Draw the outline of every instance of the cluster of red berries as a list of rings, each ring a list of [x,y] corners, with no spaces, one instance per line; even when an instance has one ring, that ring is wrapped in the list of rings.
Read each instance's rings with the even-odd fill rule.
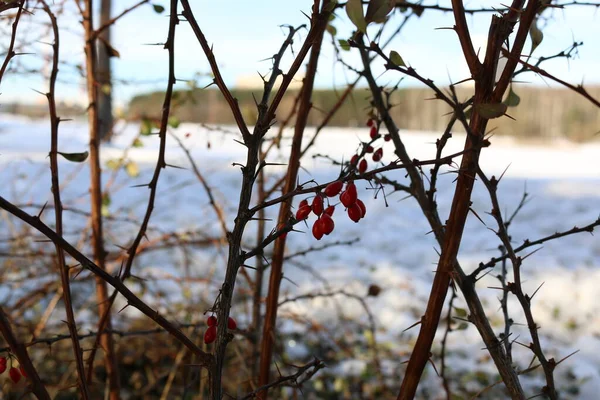
[[[324,197],[334,197],[340,194],[339,198],[342,204],[346,207],[349,218],[355,222],[357,222],[366,215],[366,206],[357,196],[357,190],[355,184],[351,181],[347,183],[344,191],[342,191],[344,184],[342,181],[336,181],[326,186],[323,192],[317,193],[313,200],[311,206],[306,199],[302,200],[296,213],[296,221],[306,220],[312,211],[318,218],[314,223],[312,229],[312,234],[319,241],[324,235],[328,235],[334,230],[335,226],[332,216],[335,210],[335,205],[329,205],[325,209],[324,202]]]
[[[366,172],[368,168],[368,161],[364,158],[360,159],[359,155],[355,154],[350,160],[350,164],[355,167],[356,167],[359,173],[362,174]],[[375,150],[373,146],[364,144],[366,147],[364,153],[367,154],[372,154],[372,159],[374,162],[378,162],[382,159],[383,155],[383,146]],[[377,123],[372,119],[367,120],[367,126],[370,127],[370,132],[369,134],[372,141],[378,140],[381,136],[378,132]],[[391,135],[386,133],[383,137],[386,142],[391,140]]]
[[[11,367],[9,370],[9,376],[11,380],[15,383],[19,382],[22,376],[27,377],[26,373],[22,366],[17,369],[16,367]],[[7,367],[7,363],[8,361],[6,357],[0,357],[0,374],[4,373],[6,371]]]
[[[207,344],[213,343],[216,339],[217,335],[217,318],[214,316],[209,316],[206,322],[209,328],[205,331],[204,338],[204,342]],[[237,329],[237,323],[233,318],[229,317],[227,325],[228,329],[233,330]]]

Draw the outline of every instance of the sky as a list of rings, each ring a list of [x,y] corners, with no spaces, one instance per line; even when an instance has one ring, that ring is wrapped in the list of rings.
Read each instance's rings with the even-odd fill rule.
[[[197,19],[214,51],[226,83],[232,87],[260,83],[258,73],[267,74],[271,66],[270,57],[277,52],[287,33],[282,24],[297,26],[309,22],[303,13],[310,14],[311,0],[242,0],[218,1],[195,0],[191,3]],[[125,105],[133,95],[156,90],[164,90],[167,76],[167,52],[160,46],[150,44],[165,42],[168,28],[168,13],[158,14],[148,3],[118,21],[112,32],[112,43],[121,56],[112,60],[114,75],[118,83],[114,85],[113,94],[118,105]],[[546,14],[548,19],[540,22],[544,35],[543,43],[535,50],[534,56],[550,56],[568,48],[575,40],[584,42],[575,58],[567,61],[563,58],[545,62],[542,67],[572,83],[600,84],[600,25],[597,7],[576,6]],[[441,86],[470,77],[454,30],[437,30],[454,24],[452,13],[429,11],[410,19],[400,34],[385,50],[396,50],[408,64]],[[57,90],[57,100],[71,102],[85,100],[84,83],[75,65],[83,62],[82,30],[76,10],[67,8],[59,17],[61,65]],[[208,63],[188,24],[181,22],[176,31],[176,78],[183,80],[196,80],[198,87],[210,83]],[[37,74],[21,75],[9,72],[2,81],[0,102],[37,102],[45,101],[33,90],[46,91],[48,82]],[[336,60],[331,35],[327,34],[315,84],[319,88],[342,87],[356,76],[343,68]],[[35,41],[21,49],[31,54],[20,56],[19,62],[29,68],[47,65],[49,46]],[[475,48],[484,50],[491,13],[467,17]],[[343,10],[338,10],[332,24],[337,29],[336,40],[350,38],[353,28]],[[382,61],[375,60],[374,69],[381,84],[395,84],[402,77],[396,72],[384,71]],[[38,24],[26,24],[19,33],[30,38],[46,31]],[[502,7],[502,1],[465,1],[465,7]],[[532,74],[521,75],[520,80],[537,85],[555,85]],[[360,60],[355,50],[341,54],[348,64],[359,67]],[[118,0],[113,6],[113,16],[137,2],[128,0]],[[387,33],[391,32],[404,17],[396,11]],[[299,49],[307,31],[302,29],[295,39],[293,49]],[[418,82],[408,78],[402,81],[401,87],[419,86]],[[32,18],[43,21],[45,16],[39,9]],[[289,52],[282,65],[287,68],[293,58]],[[168,7],[167,0],[155,0],[155,4]],[[372,26],[368,33],[372,36],[377,32],[378,26]],[[176,89],[188,88],[185,82],[178,82]],[[440,0],[439,5],[449,5],[450,0]],[[6,46],[9,37],[2,37],[2,45]],[[44,41],[49,42],[53,39],[46,35]]]

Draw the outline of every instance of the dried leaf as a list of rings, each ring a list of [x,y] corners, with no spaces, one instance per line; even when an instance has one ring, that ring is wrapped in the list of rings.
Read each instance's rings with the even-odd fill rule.
[[[383,23],[387,20],[387,16],[394,8],[395,4],[395,0],[371,0],[368,5],[365,19],[367,23],[372,22],[379,23]]]
[[[366,33],[367,24],[364,16],[362,3],[361,0],[348,0],[346,4],[346,12],[349,18],[353,24],[357,27],[360,32]]]

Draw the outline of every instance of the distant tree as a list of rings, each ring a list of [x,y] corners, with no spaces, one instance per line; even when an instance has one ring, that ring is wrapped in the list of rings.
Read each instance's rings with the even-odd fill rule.
[[[110,45],[111,35],[110,26],[101,32],[99,36],[97,62],[97,79],[100,90],[98,94],[98,102],[99,136],[102,141],[110,141],[112,134],[113,119],[112,108],[112,86],[111,65],[110,58],[115,55]],[[103,26],[108,23],[111,17],[112,0],[101,0],[100,5],[100,11],[99,26]]]

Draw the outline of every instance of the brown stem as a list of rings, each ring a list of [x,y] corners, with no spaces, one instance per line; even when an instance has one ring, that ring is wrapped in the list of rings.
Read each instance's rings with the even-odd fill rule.
[[[34,366],[29,356],[26,348],[17,338],[12,330],[9,319],[2,307],[0,305],[0,332],[11,349],[14,354],[16,355],[20,365],[25,371],[29,380],[31,381],[31,391],[36,395],[38,399],[45,400],[49,400],[51,399]]]
[[[256,257],[256,267],[255,282],[253,292],[252,325],[251,323],[252,335],[252,341],[251,364],[252,379],[253,383],[257,383],[260,355],[260,339],[261,323],[262,295],[264,282],[264,273],[267,266],[265,262],[264,255],[261,251]],[[263,241],[266,235],[266,216],[265,209],[261,209],[258,213],[257,240],[257,247]],[[265,178],[264,169],[261,169],[258,176],[258,202],[260,203],[266,200],[265,185]],[[265,160],[265,152],[261,151],[261,160]]]
[[[263,329],[259,377],[259,386],[266,386],[270,379],[270,369],[276,333],[276,324],[280,284],[283,276],[283,263],[285,247],[286,235],[281,235],[275,241],[272,259],[268,293],[266,300],[266,311]],[[306,73],[303,83],[301,97],[300,97],[292,144],[288,161],[288,167],[283,194],[289,193],[295,189],[298,172],[300,165],[300,159],[302,147],[302,139],[312,105],[311,100],[324,31],[324,25],[322,30],[318,33],[311,50]],[[291,211],[291,198],[281,203],[279,213],[277,227],[284,226],[289,219]],[[316,3],[313,9],[313,19],[326,17],[324,15],[320,15]],[[267,399],[267,388],[257,394],[259,399]],[[322,3],[324,7],[328,4],[327,0]]]
[[[83,23],[85,34],[86,77],[88,98],[88,119],[90,142],[89,160],[90,166],[90,185],[92,240],[92,245],[95,265],[106,271],[106,252],[104,248],[102,213],[102,192],[100,158],[100,146],[98,107],[98,90],[96,76],[96,65],[97,61],[93,25],[93,0],[85,0],[83,14]],[[109,396],[110,400],[120,400],[120,382],[113,338],[108,334],[101,334],[98,339],[100,344],[104,350],[104,363],[108,376]],[[99,316],[107,316],[100,320],[98,330],[100,331],[112,329],[110,310],[111,303],[109,302],[107,286],[104,280],[96,275],[96,295]],[[93,351],[88,360],[88,382],[92,380],[95,351]]]
[[[52,189],[54,203],[56,231],[58,235],[62,236],[63,229],[62,212],[62,205],[60,193],[59,175],[58,168],[58,128],[60,121],[56,113],[55,94],[55,84],[58,71],[59,57],[59,32],[56,19],[47,4],[43,3],[43,8],[50,18],[54,36],[52,67],[50,78],[49,90],[46,96],[48,100],[51,125],[51,147],[49,156],[51,173]],[[67,324],[70,334],[78,375],[78,386],[82,398],[88,399],[90,395],[85,378],[85,371],[81,347],[77,335],[77,329],[71,297],[69,267],[66,265],[64,251],[58,244],[55,244],[60,272],[63,292],[63,298],[67,319]]]
[[[473,46],[466,19],[466,14],[462,0],[452,0],[452,8],[455,20],[455,29],[458,35],[462,49],[464,55],[470,71],[473,78],[477,78],[480,72],[482,66],[478,58]]]
[[[513,6],[509,12],[505,15],[505,19],[510,25],[511,32],[517,21],[519,21],[519,27],[513,43],[511,51],[501,76],[496,85],[492,98],[493,102],[501,102],[503,95],[511,81],[521,55],[526,40],[528,36],[530,27],[534,20],[538,10],[541,4],[539,0],[529,0],[526,8],[522,13],[520,12],[525,0],[513,0]]]

